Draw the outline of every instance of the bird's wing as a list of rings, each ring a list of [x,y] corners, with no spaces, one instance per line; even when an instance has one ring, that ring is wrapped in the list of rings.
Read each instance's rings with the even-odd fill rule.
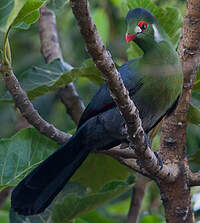
[[[111,96],[110,95],[108,87],[104,83],[97,93],[93,98],[86,108],[83,114],[80,119],[78,126],[78,128],[89,119],[94,116],[98,115],[98,114],[106,111],[116,106]],[[134,65],[134,63],[137,63],[137,60],[131,60],[133,61],[129,61],[120,67],[118,70],[121,75],[126,88],[129,90],[129,95],[131,96],[137,92],[143,84],[142,81],[140,74],[133,69]]]

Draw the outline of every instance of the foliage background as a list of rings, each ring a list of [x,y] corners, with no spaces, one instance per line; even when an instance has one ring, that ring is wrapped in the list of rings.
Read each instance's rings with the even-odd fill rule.
[[[102,199],[121,192],[121,195],[107,202],[102,206],[78,217],[75,222],[80,223],[92,222],[95,223],[104,223],[108,222],[112,223],[124,222],[128,211],[130,200],[131,188],[134,181],[134,176],[130,176],[130,172],[119,164],[108,157],[91,155],[80,171],[72,178],[75,182],[71,187],[67,186],[63,192],[65,194],[71,194],[63,201],[65,206],[59,205],[61,201],[58,198],[58,204],[54,213],[51,217],[51,221],[58,222],[70,222],[63,217],[60,219],[61,214],[72,207],[66,204],[72,205],[77,199],[82,199],[83,206],[78,209],[84,211],[85,203],[89,200],[94,209],[97,199],[101,203]],[[130,48],[140,53],[134,46],[127,46],[124,40],[124,35],[126,31],[124,20],[127,10],[125,0],[94,0],[90,1],[92,14],[96,24],[104,42],[118,65],[123,64],[129,58],[133,56],[130,52]],[[0,128],[0,139],[12,137],[11,139],[0,140],[0,156],[4,158],[8,151],[16,150],[16,153],[25,153],[28,147],[31,152],[26,156],[37,160],[35,149],[38,156],[44,157],[58,147],[47,139],[38,140],[34,130],[24,133],[22,132],[14,136],[13,135],[18,132],[19,124],[19,117],[12,103],[0,102],[0,123],[3,128]],[[68,2],[64,5],[64,0],[57,1],[52,0],[49,5],[55,12],[57,16],[57,24],[62,52],[65,60],[74,67],[80,67],[89,56],[85,49],[84,44],[77,27]],[[40,52],[40,43],[38,31],[38,23],[34,23],[28,30],[12,30],[10,33],[10,42],[12,53],[13,66],[15,73],[19,79],[23,77],[25,70],[29,73],[32,65],[39,65],[44,64],[43,58]],[[52,123],[58,128],[67,132],[73,132],[76,127],[66,113],[64,105],[62,104],[54,91],[38,98],[32,101],[35,107],[46,120]],[[155,183],[151,182],[145,195],[141,212],[140,223],[144,223],[159,222],[164,223],[163,210],[160,200],[158,188],[156,187]],[[200,142],[200,127],[194,124],[190,124],[188,128],[187,146],[191,169],[196,171],[200,169],[200,160],[199,156]],[[88,78],[84,77],[80,77],[74,82],[81,97],[86,105],[98,89],[98,85],[93,82]],[[153,0],[160,7],[175,7],[180,9],[183,16],[186,0]],[[9,211],[10,205],[8,201],[0,212],[0,222],[3,223],[9,222]],[[200,205],[198,207],[198,194],[200,191],[199,187],[193,188],[194,198],[194,206],[196,215],[198,220]],[[8,185],[14,185],[20,180],[16,177],[8,176],[8,180],[2,183],[1,180],[1,187]],[[195,106],[200,108],[200,94],[198,89],[193,95],[192,101]],[[87,173],[87,165],[99,173],[95,179],[91,180],[93,176]],[[49,215],[29,220],[32,222],[40,222],[49,220]],[[19,222],[23,220],[14,213],[11,212],[11,222]],[[16,149],[16,142],[19,140],[23,141],[23,150],[21,148]],[[27,138],[33,142],[38,141],[37,148],[26,142]],[[44,145],[49,149],[42,154],[37,153]],[[0,96],[4,97],[5,90],[1,82]],[[89,184],[92,189],[93,193],[88,193],[87,188]],[[155,148],[159,141],[159,135],[154,141]],[[23,168],[30,168],[28,171],[34,166],[24,164]],[[2,46],[3,34],[0,32],[0,41]],[[101,169],[102,159],[105,164]],[[70,191],[70,188],[76,188],[75,191]],[[10,149],[4,153],[5,147]],[[81,179],[82,174],[87,177]],[[177,24],[178,20],[172,22]],[[12,146],[10,140],[14,142]],[[94,167],[95,162],[98,167]],[[104,174],[109,171],[109,175]],[[76,201],[80,204],[80,200]]]

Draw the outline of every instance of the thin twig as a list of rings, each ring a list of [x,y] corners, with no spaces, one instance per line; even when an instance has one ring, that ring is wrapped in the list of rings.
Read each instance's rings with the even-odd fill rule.
[[[189,186],[200,186],[200,173],[199,172],[195,173],[190,172],[189,175]]]
[[[58,35],[56,23],[56,18],[54,12],[50,10],[45,6],[41,6],[40,10],[39,29],[41,45],[41,52],[47,64],[48,63],[49,63],[54,60],[54,59],[59,58],[64,65],[65,65],[67,69],[71,69],[74,68],[70,65],[64,62],[61,49],[58,38]],[[85,108],[82,100],[79,96],[73,83],[69,83],[64,87],[59,88],[58,91],[58,95],[65,106],[67,112],[75,123],[78,124],[80,117],[83,112]]]
[[[135,184],[133,189],[131,201],[130,208],[128,214],[127,223],[137,223],[139,219],[139,216],[142,204],[146,189],[147,186],[150,181],[149,178],[147,178],[141,175],[137,174],[136,181],[135,179]]]

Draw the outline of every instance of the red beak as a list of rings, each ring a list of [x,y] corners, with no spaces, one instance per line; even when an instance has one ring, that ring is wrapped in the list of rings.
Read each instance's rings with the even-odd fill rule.
[[[129,42],[136,38],[136,33],[135,35],[127,34],[126,34],[125,38],[126,42]]]

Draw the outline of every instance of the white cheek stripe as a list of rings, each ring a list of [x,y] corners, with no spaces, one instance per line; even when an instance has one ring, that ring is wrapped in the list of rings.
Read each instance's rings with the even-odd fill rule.
[[[142,31],[140,27],[138,26],[136,26],[135,29],[135,33],[141,33]]]
[[[156,27],[155,24],[152,24],[152,25],[154,32],[154,37],[155,41],[159,43],[160,42],[165,39],[163,39],[163,38]]]

